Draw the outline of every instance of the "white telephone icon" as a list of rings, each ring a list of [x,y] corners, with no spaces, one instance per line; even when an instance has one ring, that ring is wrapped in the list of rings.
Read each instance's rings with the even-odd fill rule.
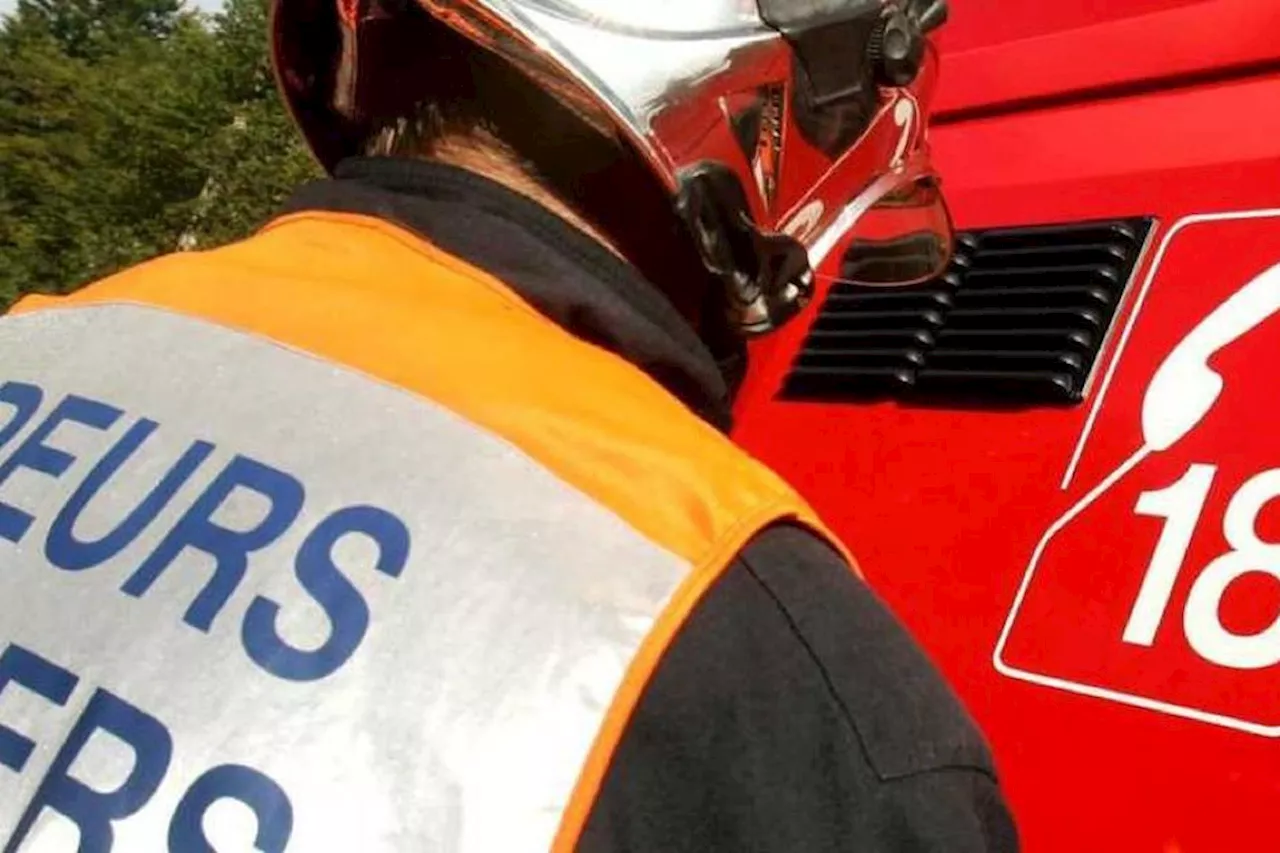
[[[1207,364],[1214,354],[1260,324],[1280,310],[1280,263],[1257,276],[1220,305],[1177,345],[1154,374],[1144,397],[1141,416],[1144,441],[1147,449],[1156,452],[1167,450],[1193,430],[1211,410],[1224,386],[1223,378]]]

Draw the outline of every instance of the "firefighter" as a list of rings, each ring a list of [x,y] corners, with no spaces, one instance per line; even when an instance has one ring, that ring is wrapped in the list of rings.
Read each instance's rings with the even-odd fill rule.
[[[31,297],[0,324],[0,694],[22,691],[0,722],[0,837],[6,850],[79,850],[518,851],[1011,851],[1018,842],[983,738],[925,656],[861,579],[850,554],[788,485],[726,438],[747,335],[773,329],[801,309],[814,287],[814,249],[866,204],[864,187],[931,184],[921,131],[857,157],[883,124],[906,134],[903,107],[933,56],[924,39],[945,10],[898,2],[535,0],[278,0],[271,28],[280,86],[329,178],[303,187],[257,236],[222,249],[163,257],[58,299]]]

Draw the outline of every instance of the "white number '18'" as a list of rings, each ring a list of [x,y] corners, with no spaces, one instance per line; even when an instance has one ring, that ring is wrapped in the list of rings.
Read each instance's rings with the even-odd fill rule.
[[[1223,533],[1231,549],[1210,562],[1194,581],[1183,615],[1183,629],[1189,644],[1203,658],[1218,665],[1245,670],[1260,669],[1280,663],[1280,615],[1260,633],[1239,636],[1222,625],[1218,610],[1227,588],[1234,580],[1251,571],[1265,572],[1280,581],[1280,545],[1259,540],[1255,527],[1259,513],[1268,502],[1280,495],[1280,469],[1272,469],[1252,477],[1233,495],[1223,519]],[[1165,489],[1141,494],[1134,510],[1140,515],[1166,519],[1123,635],[1126,643],[1148,646],[1153,644],[1217,471],[1216,465],[1192,464],[1178,481]]]

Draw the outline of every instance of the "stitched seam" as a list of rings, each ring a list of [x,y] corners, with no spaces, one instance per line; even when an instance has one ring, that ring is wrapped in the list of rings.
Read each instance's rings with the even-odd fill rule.
[[[980,766],[967,764],[944,764],[924,769],[883,777],[882,781],[887,784],[903,781],[909,781],[921,777],[937,774],[977,774],[997,785],[999,784],[997,775],[985,768]]]
[[[883,774],[871,759],[867,742],[846,702],[842,698],[829,671],[801,630],[798,623],[786,605],[763,578],[752,564],[745,552],[740,555],[742,564],[774,603],[790,628],[794,636],[816,668],[832,700],[837,706],[859,745],[867,764],[881,782],[893,782],[938,771],[963,770],[979,773],[995,781],[995,777],[985,768],[978,765],[960,764],[949,764],[896,774]]]

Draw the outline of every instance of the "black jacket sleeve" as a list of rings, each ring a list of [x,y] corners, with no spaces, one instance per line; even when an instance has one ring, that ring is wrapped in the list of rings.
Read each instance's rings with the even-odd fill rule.
[[[834,551],[805,530],[778,526],[758,536],[701,602],[659,666],[616,753],[578,849],[587,853],[688,853],[712,851],[755,853],[1016,852],[1018,837],[998,787],[987,746],[963,708],[904,629]]]

